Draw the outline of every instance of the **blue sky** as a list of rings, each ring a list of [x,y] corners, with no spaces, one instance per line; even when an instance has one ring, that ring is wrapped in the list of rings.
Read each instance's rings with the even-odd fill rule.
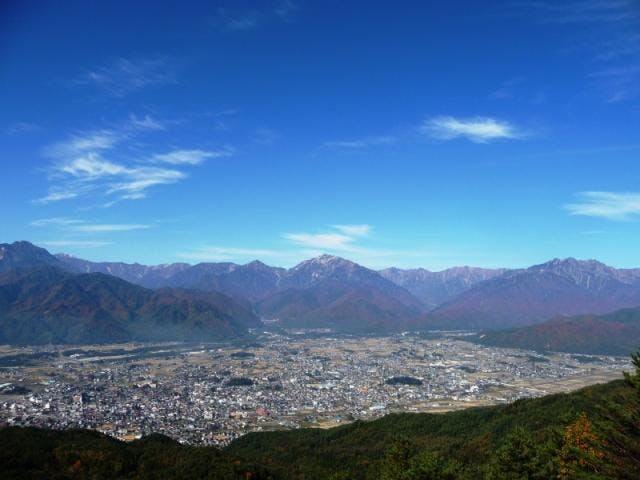
[[[558,257],[596,258],[615,266],[640,266],[640,0],[573,0],[565,2],[319,2],[286,0],[257,2],[2,2],[0,9],[0,190],[3,201],[0,242],[28,239],[51,250],[96,260],[120,260],[146,263],[261,260],[269,264],[288,266],[322,252],[343,256],[373,267],[396,266],[440,269],[456,265],[520,267]]]

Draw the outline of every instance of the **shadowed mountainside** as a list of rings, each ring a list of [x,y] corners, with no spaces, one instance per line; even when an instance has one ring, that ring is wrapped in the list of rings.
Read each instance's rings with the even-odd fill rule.
[[[13,270],[0,275],[0,343],[34,344],[53,343],[98,343],[132,341],[187,340],[215,340],[245,334],[247,326],[255,326],[259,322],[249,307],[218,293],[208,293],[180,290],[149,290],[112,276],[101,274],[72,274],[53,267]]]

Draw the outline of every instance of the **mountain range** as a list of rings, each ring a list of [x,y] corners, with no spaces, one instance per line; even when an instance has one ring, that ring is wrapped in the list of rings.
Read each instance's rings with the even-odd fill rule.
[[[61,261],[43,249],[26,242],[17,242],[11,245],[0,245],[0,343],[27,344],[66,343],[92,343],[163,340],[218,340],[245,334],[248,328],[259,326],[259,321],[249,304],[235,300],[221,293],[167,288],[152,290],[133,284],[111,275],[100,273],[70,273]]]
[[[242,266],[232,263],[202,263],[192,266],[181,264],[168,264],[151,267],[137,264],[109,263],[95,263],[64,255],[57,255],[56,259],[67,268],[76,272],[102,272],[118,276],[132,282],[151,287],[166,287],[195,289],[203,291],[218,291],[237,299],[241,299],[252,303],[257,313],[267,319],[279,319],[285,326],[331,328],[342,331],[355,332],[399,330],[408,319],[417,317],[426,310],[423,303],[402,287],[375,271],[339,257],[324,255],[305,261],[290,269],[268,266],[257,260]]]
[[[465,267],[455,267],[436,272],[430,271],[423,268],[411,269],[387,268],[379,272],[382,276],[403,287],[423,303],[427,308],[431,309],[455,297],[478,283],[501,275],[507,271],[506,269],[489,269],[464,266]]]
[[[347,260],[327,255],[322,256],[305,261],[287,271],[282,277],[277,291],[257,304],[258,311],[265,316],[282,319],[287,325],[305,327],[332,328],[345,331],[362,332],[399,330],[406,320],[417,316],[424,310],[424,306],[405,289],[384,278],[378,273]]]
[[[640,344],[640,307],[620,310],[603,315],[583,315],[565,318],[563,317],[550,320],[540,324],[512,329],[484,332],[473,338],[477,342],[486,345],[542,351],[557,351],[582,354],[594,354],[626,356],[635,351]]]
[[[258,260],[242,265],[227,262],[196,264],[176,263],[151,266],[118,262],[93,262],[62,254],[54,255],[27,242],[0,245],[0,274],[7,276],[0,287],[0,296],[6,300],[10,282],[28,281],[35,284],[40,274],[42,284],[52,288],[50,268],[55,270],[64,289],[55,287],[58,300],[77,291],[68,285],[99,285],[119,279],[119,291],[130,290],[133,296],[144,297],[147,304],[164,305],[168,302],[176,302],[173,314],[182,319],[185,329],[194,321],[204,329],[206,323],[200,323],[191,302],[207,302],[218,309],[215,317],[228,326],[216,326],[217,336],[241,334],[249,326],[258,326],[257,318],[277,320],[285,327],[330,328],[339,332],[365,333],[401,331],[407,329],[434,330],[497,330],[537,324],[559,317],[605,314],[620,309],[640,306],[640,269],[615,269],[594,260],[558,259],[523,269],[489,269],[458,267],[438,272],[421,269],[404,270],[395,268],[376,271],[339,257],[324,255],[304,261],[290,269],[268,266]],[[0,303],[0,313],[4,319],[43,318],[44,312],[37,309],[33,297],[31,304],[25,296]],[[164,316],[163,310],[140,309],[136,302],[127,308],[129,323],[139,318],[149,328],[162,328],[147,312]],[[115,290],[105,287],[102,291],[105,297],[81,296],[85,310],[78,309],[76,314],[87,311],[96,318],[107,293]],[[110,339],[140,335],[131,323],[121,335],[115,326],[106,337]],[[60,339],[85,338],[80,334],[64,334]],[[67,311],[48,309],[49,318]],[[29,336],[22,333],[13,337],[23,341]],[[42,336],[41,341],[54,341],[50,334]],[[154,295],[162,295],[165,303],[156,300]],[[16,268],[24,277],[16,277]]]
[[[594,260],[582,261],[570,258],[562,260],[557,259],[525,269],[509,270],[500,275],[478,283],[425,315],[419,322],[420,327],[432,329],[499,329],[536,324],[558,316],[567,316],[585,314],[601,314],[623,308],[640,306],[640,269],[615,269]]]

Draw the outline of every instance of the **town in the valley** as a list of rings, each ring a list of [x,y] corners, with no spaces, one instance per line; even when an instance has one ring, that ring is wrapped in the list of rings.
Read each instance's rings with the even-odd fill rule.
[[[79,427],[94,429],[128,441],[156,431],[188,444],[224,445],[247,432],[308,427],[326,428],[358,420],[368,420],[393,412],[440,412],[468,407],[507,403],[517,399],[567,391],[621,377],[623,371],[630,368],[628,358],[579,355],[486,347],[469,342],[460,334],[430,336],[411,334],[377,337],[334,336],[326,332],[262,332],[249,341],[219,344],[133,344],[80,346],[0,347],[0,425],[36,426],[62,429]]]

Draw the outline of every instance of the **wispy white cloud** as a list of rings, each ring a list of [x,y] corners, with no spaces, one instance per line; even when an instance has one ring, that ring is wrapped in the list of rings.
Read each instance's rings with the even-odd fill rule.
[[[298,233],[288,233],[282,234],[283,238],[301,247],[308,248],[332,251],[354,252],[358,249],[354,244],[358,239],[369,235],[372,229],[371,225],[363,224],[336,224],[329,227],[334,231],[314,233],[296,232]]]
[[[166,129],[166,124],[158,119],[150,115],[138,116],[131,114],[126,121],[116,128],[106,128],[77,132],[71,135],[64,140],[56,142],[46,147],[43,153],[48,157],[60,159],[66,159],[84,154],[109,151],[145,132],[157,131]]]
[[[165,130],[166,126],[165,123],[150,115],[145,115],[141,117],[132,114],[129,117],[129,123],[128,128],[135,130]]]
[[[127,173],[129,169],[123,166],[104,159],[97,153],[90,152],[79,157],[73,158],[65,162],[60,163],[57,167],[58,172],[66,174],[87,181],[100,178],[112,176],[123,175]]]
[[[367,137],[359,139],[349,140],[333,140],[324,142],[323,146],[329,148],[357,149],[361,149],[378,146],[389,145],[396,142],[397,138],[393,136],[374,136],[372,137]]]
[[[50,247],[93,248],[112,244],[112,242],[97,238],[90,238],[97,235],[100,236],[108,234],[148,229],[154,226],[149,224],[125,223],[102,223],[90,222],[78,219],[63,217],[54,217],[34,220],[28,225],[35,227],[56,231],[63,239],[47,240],[38,243]]]
[[[233,154],[233,150],[229,147],[221,150],[210,150],[208,151],[196,149],[190,150],[175,150],[161,154],[156,154],[151,157],[151,161],[158,163],[164,163],[174,165],[197,165],[202,163],[208,159],[218,158],[231,156]]]
[[[47,171],[51,184],[48,194],[35,200],[35,204],[44,204],[93,195],[108,197],[103,206],[110,206],[121,200],[135,200],[146,198],[149,189],[156,186],[172,184],[187,178],[186,167],[198,165],[209,159],[229,156],[233,154],[233,149],[229,146],[215,150],[191,149],[176,149],[161,153],[152,153],[145,156],[138,153],[139,147],[135,140],[146,132],[151,132],[165,129],[167,124],[147,115],[141,117],[130,115],[120,128],[99,129],[83,132],[77,132],[65,140],[55,143],[44,149],[44,154],[53,160]],[[133,156],[130,151],[136,152]]]
[[[446,140],[460,138],[465,138],[475,143],[488,143],[495,140],[506,139],[516,139],[521,138],[525,135],[513,125],[508,122],[487,117],[456,118],[449,116],[439,116],[425,121],[420,125],[419,130],[423,133],[434,138]]]
[[[152,224],[126,223],[119,223],[117,224],[88,222],[84,220],[64,217],[53,217],[51,218],[37,219],[30,222],[29,225],[35,227],[55,227],[68,233],[105,233],[122,232],[145,229],[152,228]]]
[[[542,18],[543,22],[564,24],[577,23],[620,23],[638,18],[640,14],[636,0],[570,0],[562,2],[546,1],[518,2],[513,5],[520,6],[530,14],[533,8],[548,14]]]
[[[291,20],[292,14],[299,10],[299,5],[295,2],[291,0],[275,0],[273,8],[273,13],[279,18],[283,21],[287,22]]]
[[[497,89],[490,93],[489,97],[490,99],[499,100],[513,99],[515,95],[515,89],[525,81],[524,77],[518,76],[509,79],[503,82]]]
[[[371,225],[363,224],[336,224],[331,226],[342,233],[354,237],[360,237],[369,235],[372,229]]]
[[[122,57],[116,58],[107,63],[88,70],[74,79],[71,83],[77,86],[91,86],[99,89],[114,97],[122,97],[130,93],[150,87],[177,83],[175,62],[166,57],[158,56],[149,58],[128,58]]]
[[[120,194],[120,198],[129,200],[145,198],[148,189],[158,185],[171,184],[186,178],[187,174],[179,170],[156,167],[135,165],[131,167],[104,159],[99,153],[90,152],[78,157],[60,161],[51,167],[50,176],[51,180],[58,183],[49,194],[36,200],[36,203],[43,204],[75,198],[92,193],[104,195]]]
[[[264,145],[270,145],[274,143],[280,136],[277,131],[273,129],[265,127],[261,127],[256,130],[255,138],[255,142]]]
[[[127,172],[122,181],[111,183],[108,186],[107,194],[121,193],[121,199],[134,200],[146,198],[146,190],[152,187],[159,185],[173,184],[187,177],[186,173],[177,170],[151,167],[138,167],[136,168],[127,169]]]
[[[603,218],[616,221],[625,221],[634,219],[640,217],[640,193],[630,192],[587,191],[577,194],[578,200],[577,202],[564,205],[564,208],[572,215],[586,216]]]
[[[615,103],[632,99],[638,96],[640,92],[640,62],[636,65],[628,65],[617,67],[607,68],[590,74],[591,77],[597,79],[601,88],[605,94],[607,103]]]
[[[397,265],[415,266],[417,262],[443,257],[443,252],[408,250],[397,250],[370,248],[358,243],[370,235],[374,228],[365,224],[337,224],[331,226],[319,233],[285,233],[280,236],[290,245],[275,249],[243,248],[220,246],[207,246],[182,250],[177,256],[187,260],[203,262],[218,262],[227,261],[240,263],[257,259],[261,259],[285,266],[292,266],[306,259],[328,253],[346,257],[355,262],[374,268],[380,268]]]
[[[590,68],[594,69],[590,77],[591,88],[600,92],[608,103],[627,101],[637,98],[640,93],[640,88],[636,86],[640,81],[640,72],[637,68],[640,64],[640,5],[638,0],[570,0],[559,2],[548,0],[539,0],[531,2],[513,2],[514,13],[548,25],[558,24],[565,34],[568,42],[562,50],[565,53],[587,53],[590,57]],[[567,28],[568,23],[582,28]]]
[[[32,203],[42,205],[50,203],[55,202],[77,198],[80,194],[76,191],[70,190],[60,190],[55,188],[46,195],[33,200]]]
[[[54,217],[48,218],[34,220],[29,223],[30,226],[38,227],[55,226],[68,226],[77,224],[85,222],[80,220],[63,217]]]
[[[276,21],[288,23],[292,20],[294,14],[299,8],[297,3],[290,0],[272,0],[267,2],[262,8],[235,8],[219,7],[217,10],[212,22],[214,26],[224,31],[233,32],[247,31],[254,30],[267,24]]]
[[[144,224],[82,224],[69,227],[71,231],[83,233],[105,233],[122,232],[145,229],[152,228],[152,225]]]
[[[192,261],[207,262],[235,261],[239,259],[248,259],[252,260],[257,258],[272,257],[278,257],[282,255],[282,252],[266,249],[237,248],[218,246],[207,246],[184,251],[177,254],[178,257]]]
[[[81,248],[94,248],[106,246],[112,244],[112,242],[105,241],[91,240],[46,240],[44,241],[35,242],[39,245],[42,245],[48,247],[58,247]]]
[[[41,129],[40,125],[32,122],[15,122],[4,129],[4,133],[8,135],[15,135],[25,133],[30,133],[38,131]]]
[[[640,53],[640,33],[636,31],[621,31],[611,38],[606,39],[602,41],[602,48],[597,50],[595,54],[596,60],[605,62],[610,61],[614,61],[627,58],[636,55]]]
[[[108,129],[97,130],[74,134],[69,138],[63,141],[57,142],[47,147],[44,152],[46,156],[57,158],[74,156],[89,152],[95,152],[108,150],[113,148],[124,139],[124,135]]]
[[[348,251],[352,249],[353,237],[339,233],[285,233],[282,237],[298,245],[309,248],[314,248],[330,250]]]
[[[226,31],[241,31],[252,30],[258,27],[263,21],[263,16],[257,11],[234,12],[227,9],[220,8],[218,11],[219,23]]]

